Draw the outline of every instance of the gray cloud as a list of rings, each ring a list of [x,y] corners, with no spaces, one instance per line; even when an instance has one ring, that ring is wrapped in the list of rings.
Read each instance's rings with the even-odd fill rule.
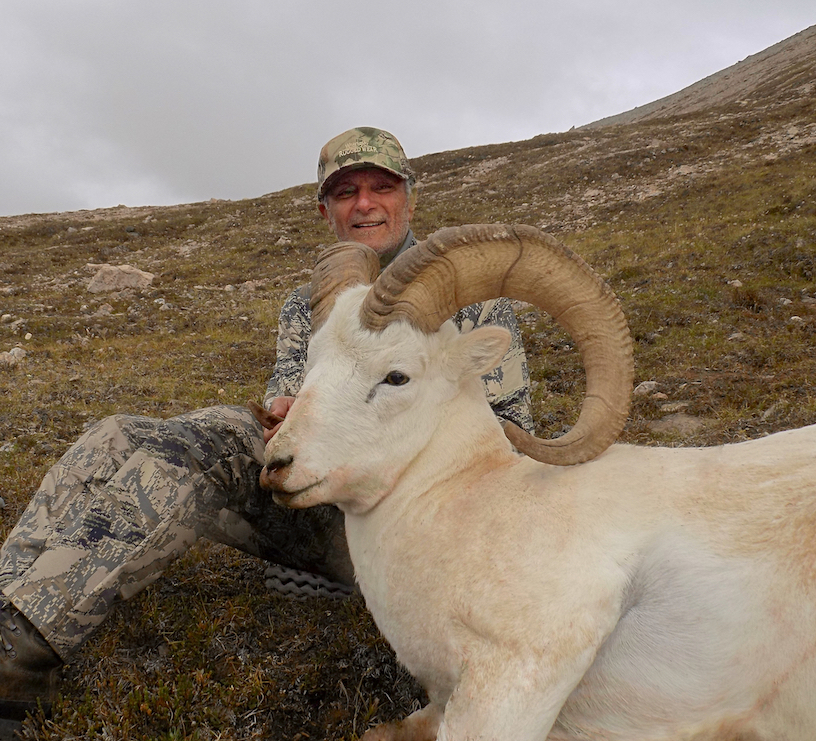
[[[672,4],[641,0],[592,0],[555,4],[532,0],[512,2],[417,0],[413,3],[351,2],[270,3],[264,0],[241,0],[220,4],[192,1],[35,0],[5,5],[0,33],[0,215],[126,205],[157,205],[221,198],[246,198],[313,180],[317,152],[324,141],[350,126],[370,124],[393,130],[411,156],[565,130],[667,95],[813,24],[812,0],[680,0]]]

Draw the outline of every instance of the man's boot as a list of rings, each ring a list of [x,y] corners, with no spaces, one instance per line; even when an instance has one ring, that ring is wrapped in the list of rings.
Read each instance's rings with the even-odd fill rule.
[[[36,711],[39,706],[48,714],[56,693],[57,671],[63,662],[32,624],[8,602],[0,597],[0,741],[15,739],[15,732],[21,728],[21,722],[28,712]]]

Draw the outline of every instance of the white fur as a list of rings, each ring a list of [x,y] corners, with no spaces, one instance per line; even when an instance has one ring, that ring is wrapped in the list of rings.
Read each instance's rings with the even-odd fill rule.
[[[399,323],[376,335],[361,329],[356,317],[364,288],[345,292],[309,349],[309,375],[286,421],[267,449],[267,460],[282,491],[278,499],[296,507],[334,501],[346,514],[347,538],[360,586],[376,622],[404,664],[426,687],[432,705],[398,725],[370,730],[368,739],[537,740],[812,741],[816,730],[816,426],[735,445],[701,449],[642,448],[617,444],[593,462],[562,468],[538,463],[514,453],[486,402],[478,376],[499,361],[508,346],[505,331],[490,327],[460,336],[450,324],[430,337]],[[405,386],[381,383],[393,369],[411,377]]]

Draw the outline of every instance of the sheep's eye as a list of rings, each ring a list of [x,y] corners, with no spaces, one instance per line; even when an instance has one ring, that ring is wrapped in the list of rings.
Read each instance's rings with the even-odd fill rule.
[[[403,385],[407,383],[410,380],[408,376],[401,372],[397,371],[390,371],[383,380],[383,383],[396,386]]]

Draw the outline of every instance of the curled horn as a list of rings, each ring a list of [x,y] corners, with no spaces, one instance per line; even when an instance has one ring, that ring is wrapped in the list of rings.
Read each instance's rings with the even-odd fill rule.
[[[330,313],[338,292],[356,285],[369,285],[374,281],[380,270],[379,260],[375,252],[365,245],[353,242],[340,242],[326,248],[320,253],[312,275],[310,300],[312,315],[312,328],[315,332],[325,321]]]
[[[577,423],[565,436],[552,439],[539,439],[508,422],[504,433],[518,450],[537,460],[558,465],[571,465],[593,459],[611,445],[622,430],[628,415],[633,379],[632,343],[624,313],[609,286],[579,257],[548,234],[528,226],[474,225],[440,230],[399,257],[374,282],[361,307],[361,323],[373,331],[381,330],[392,321],[404,319],[423,332],[434,332],[459,309],[473,303],[503,296],[528,302],[551,315],[570,335],[582,355],[586,376],[586,394]]]

